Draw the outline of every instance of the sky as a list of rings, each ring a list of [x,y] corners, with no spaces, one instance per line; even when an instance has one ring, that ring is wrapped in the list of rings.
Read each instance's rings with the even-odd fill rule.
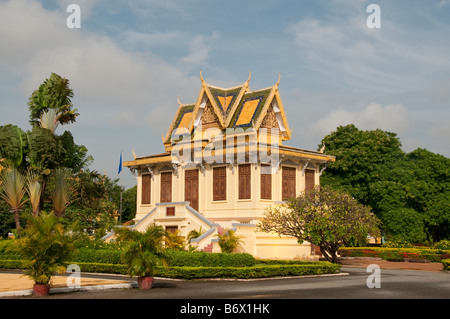
[[[89,168],[108,175],[127,188],[134,186],[136,181],[127,168],[118,174],[119,156],[122,151],[124,161],[133,159],[133,151],[140,157],[164,152],[162,140],[178,107],[177,99],[186,104],[196,102],[201,87],[200,70],[206,83],[226,88],[239,85],[246,81],[251,70],[250,90],[273,86],[281,75],[279,90],[293,137],[284,144],[316,151],[323,137],[336,130],[338,126],[352,123],[362,130],[382,129],[397,134],[406,153],[421,147],[450,158],[450,0],[331,0],[327,1],[261,0],[218,1],[214,0],[64,0],[58,1],[0,0],[0,125],[13,124],[25,130],[31,130],[27,103],[31,94],[53,72],[69,80],[74,93],[73,104],[80,114],[75,123],[58,127],[55,134],[71,131],[77,144],[85,145],[95,160]],[[66,9],[72,3],[80,7],[80,28],[69,28],[66,20],[72,21],[73,11]],[[369,4],[378,4],[379,15],[368,9]],[[379,28],[370,28],[370,20],[379,22]]]

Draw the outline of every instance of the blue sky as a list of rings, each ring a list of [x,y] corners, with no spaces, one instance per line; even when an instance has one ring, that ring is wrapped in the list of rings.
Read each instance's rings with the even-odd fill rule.
[[[96,161],[89,167],[117,179],[128,188],[136,183],[128,169],[117,175],[120,151],[124,151],[124,160],[131,160],[133,148],[138,157],[163,152],[161,135],[165,135],[177,107],[177,96],[183,104],[195,102],[200,89],[199,70],[208,83],[229,88],[244,83],[251,69],[250,89],[259,89],[273,85],[281,74],[280,91],[293,135],[288,145],[315,150],[322,138],[341,125],[353,123],[360,129],[381,129],[397,133],[407,153],[419,147],[450,157],[450,0],[366,1],[362,0],[292,1],[273,0],[269,1],[157,0],[143,1],[91,0],[38,1],[26,0],[0,1],[0,125],[11,123],[29,130],[27,101],[31,93],[53,72],[69,79],[75,94],[73,102],[80,114],[75,124],[58,127],[56,134],[70,129],[77,144],[84,144]],[[71,3],[79,4],[81,11],[81,29],[68,29],[66,8]],[[367,28],[367,6],[372,3],[379,4],[381,11],[381,29]]]

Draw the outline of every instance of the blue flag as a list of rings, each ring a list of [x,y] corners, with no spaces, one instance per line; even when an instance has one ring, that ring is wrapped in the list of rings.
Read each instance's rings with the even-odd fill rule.
[[[120,155],[119,167],[118,170],[118,174],[120,174],[122,170],[122,152]]]

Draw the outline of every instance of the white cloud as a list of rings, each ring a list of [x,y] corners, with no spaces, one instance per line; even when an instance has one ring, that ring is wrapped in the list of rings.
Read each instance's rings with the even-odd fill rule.
[[[99,1],[100,0],[59,0],[58,3],[65,13],[67,8],[70,4],[75,4],[79,5],[81,13],[81,19],[83,20],[87,19],[90,15],[94,7]],[[70,12],[66,14],[70,16]]]
[[[343,87],[352,87],[360,90],[377,92],[382,94],[410,90],[414,87],[429,85],[429,78],[448,75],[450,64],[448,53],[450,49],[449,42],[440,40],[440,33],[436,32],[413,25],[406,25],[391,19],[387,19],[388,15],[382,15],[381,29],[369,29],[366,25],[367,14],[364,5],[354,2],[344,4],[338,1],[334,6],[330,6],[330,14],[322,19],[308,17],[290,25],[288,29],[298,47],[298,51],[303,64],[316,74],[321,74],[329,79],[336,78],[336,85]],[[439,31],[443,34],[450,31],[447,25],[439,25]],[[391,12],[395,9],[386,4],[382,8],[382,12]]]
[[[366,130],[382,129],[383,130],[398,133],[402,133],[407,131],[409,127],[409,116],[406,107],[401,104],[392,104],[384,106],[376,103],[370,103],[365,109],[352,111],[343,108],[339,108],[331,112],[326,116],[319,119],[315,124],[314,129],[323,136],[334,130],[340,125],[355,124],[359,129]]]
[[[435,5],[439,8],[442,8],[448,5],[450,5],[450,0],[440,0],[440,2]]]
[[[200,66],[205,65],[209,56],[211,49],[212,49],[210,43],[215,40],[219,38],[219,34],[215,31],[210,37],[206,37],[203,35],[199,35],[193,38],[189,44],[189,54],[181,59],[182,63],[195,66]]]
[[[0,3],[0,68],[3,83],[16,92],[26,113],[26,103],[31,93],[53,72],[68,79],[75,95],[72,100],[80,115],[77,123],[59,130],[69,129],[76,137],[77,143],[86,145],[96,160],[94,164],[99,171],[107,170],[117,172],[116,159],[111,159],[123,148],[141,147],[141,155],[151,154],[155,151],[151,146],[155,139],[161,145],[160,135],[165,134],[177,106],[177,94],[194,101],[200,81],[198,75],[193,79],[177,66],[150,52],[133,52],[122,47],[106,35],[93,33],[86,29],[68,29],[66,25],[67,13],[63,10],[50,11],[43,8],[39,2],[28,0],[16,0]],[[27,125],[27,113],[14,119],[8,118],[13,124]],[[0,114],[11,113],[7,106],[3,102],[0,106]],[[6,74],[11,75],[11,81],[5,78]]]
[[[120,47],[109,37],[90,33],[79,29],[68,29],[65,23],[66,16],[64,12],[49,11],[44,9],[36,1],[16,0],[0,4],[0,40],[7,45],[0,46],[0,53],[6,62],[3,66],[21,75],[22,81],[20,85],[25,96],[29,96],[50,73],[54,72],[69,79],[77,100],[84,105],[80,112],[88,115],[87,120],[90,114],[102,114],[102,120],[116,123],[121,117],[126,124],[132,120],[130,114],[123,116],[126,109],[133,109],[139,119],[153,108],[170,100],[176,107],[176,95],[198,89],[181,70],[149,52],[143,53],[130,52]],[[8,35],[10,29],[15,29],[15,37]],[[136,125],[145,125],[144,121],[135,121]]]

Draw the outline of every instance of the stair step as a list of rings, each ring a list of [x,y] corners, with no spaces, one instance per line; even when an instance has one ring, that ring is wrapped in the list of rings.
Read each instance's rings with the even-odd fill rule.
[[[223,234],[225,231],[226,230],[222,227],[220,225],[217,229],[217,231],[220,235],[224,235]]]
[[[213,247],[213,243],[211,243],[209,244],[202,249],[203,252],[212,252]]]

